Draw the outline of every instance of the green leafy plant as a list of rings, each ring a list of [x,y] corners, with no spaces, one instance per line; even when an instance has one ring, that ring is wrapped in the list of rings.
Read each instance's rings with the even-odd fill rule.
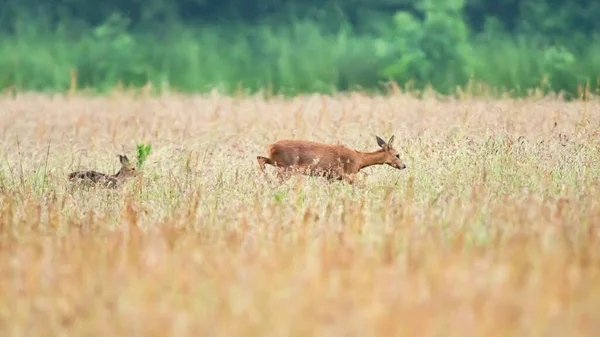
[[[136,164],[138,168],[141,168],[149,155],[151,151],[151,144],[138,144],[137,147],[137,162]]]
[[[564,88],[568,91],[575,92],[578,84],[585,83],[585,76],[581,76],[577,71],[574,71],[574,66],[577,60],[575,56],[568,48],[561,46],[552,46],[546,50],[543,56],[543,68],[544,74],[547,79],[550,88]]]
[[[388,34],[393,37],[387,38],[392,44],[387,48],[385,58],[389,61],[380,71],[381,75],[403,84],[415,80],[419,86],[430,84],[441,92],[451,92],[456,85],[464,85],[467,81],[470,73],[469,64],[471,48],[468,38],[468,28],[460,14],[465,2],[460,0],[453,1],[423,0],[418,7],[424,18],[421,20],[411,13],[406,11],[397,12],[393,19],[393,26]]]

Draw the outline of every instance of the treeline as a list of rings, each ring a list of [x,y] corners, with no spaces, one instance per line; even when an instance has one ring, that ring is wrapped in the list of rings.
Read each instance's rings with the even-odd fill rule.
[[[574,2],[551,0],[415,0],[287,0],[107,0],[100,2],[77,0],[5,0],[0,9],[0,89],[13,88],[28,90],[68,90],[76,78],[77,86],[109,91],[117,85],[140,86],[150,82],[157,88],[169,88],[182,91],[204,91],[216,88],[225,91],[266,89],[291,94],[310,91],[328,92],[358,88],[376,90],[390,80],[419,89],[429,85],[441,93],[454,93],[459,86],[463,90],[496,90],[524,94],[533,89],[566,93],[576,97],[584,86],[595,92],[600,83],[600,44],[600,2],[589,0]]]

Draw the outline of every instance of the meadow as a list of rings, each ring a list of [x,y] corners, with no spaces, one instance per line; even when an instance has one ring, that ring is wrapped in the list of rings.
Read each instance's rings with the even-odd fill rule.
[[[102,97],[21,93],[0,97],[0,335],[5,336],[373,336],[592,336],[600,332],[600,250],[598,232],[600,221],[600,108],[598,98],[566,102],[551,96],[516,99],[415,97],[397,92],[375,96],[358,93],[330,96],[314,94],[283,97],[163,94],[159,96],[116,92]],[[293,138],[343,144],[362,151],[377,150],[375,134],[387,140],[392,135],[407,169],[400,171],[383,165],[365,168],[361,184],[327,183],[323,178],[294,177],[279,185],[270,166],[268,180],[259,173],[256,156],[266,154],[266,145],[281,138]],[[67,173],[86,168],[114,174],[119,168],[118,153],[134,158],[137,143],[152,144],[152,152],[142,168],[143,174],[119,189],[83,188],[68,184]]]

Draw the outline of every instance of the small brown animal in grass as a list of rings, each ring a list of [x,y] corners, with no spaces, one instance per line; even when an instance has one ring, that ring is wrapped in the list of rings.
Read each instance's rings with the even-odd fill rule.
[[[265,163],[277,167],[278,175],[282,182],[285,175],[293,169],[307,175],[327,177],[328,180],[344,180],[350,183],[354,183],[354,176],[362,169],[369,166],[386,164],[400,170],[406,169],[406,165],[401,161],[397,150],[392,147],[393,135],[387,143],[376,135],[377,144],[382,148],[373,152],[362,152],[340,145],[332,145],[300,140],[281,140],[268,146],[269,157],[257,156],[261,172],[265,173]]]
[[[126,178],[137,176],[137,171],[134,165],[130,163],[130,162],[126,155],[118,155],[122,167],[115,175],[110,175],[94,171],[76,171],[69,174],[68,179],[72,181],[74,180],[78,180],[89,183],[100,185],[104,187],[115,188],[123,182]]]

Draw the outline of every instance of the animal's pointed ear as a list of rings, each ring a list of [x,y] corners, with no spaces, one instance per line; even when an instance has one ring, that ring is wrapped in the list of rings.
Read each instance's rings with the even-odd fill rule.
[[[381,148],[385,149],[387,146],[386,142],[378,136],[376,136],[376,139],[378,144]]]
[[[395,137],[396,136],[392,135],[389,140],[387,144],[389,148],[392,148],[392,144],[395,138]]]
[[[125,165],[129,164],[129,161],[126,155],[120,156],[122,155],[119,155],[119,159],[121,163],[121,164]]]

